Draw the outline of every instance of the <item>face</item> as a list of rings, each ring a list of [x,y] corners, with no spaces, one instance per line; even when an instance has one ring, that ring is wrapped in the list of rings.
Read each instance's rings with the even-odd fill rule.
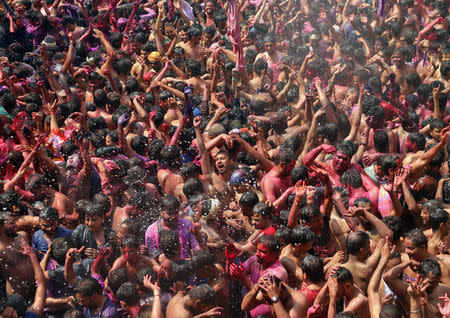
[[[0,317],[9,318],[18,318],[17,312],[16,312],[14,308],[7,306],[9,307],[6,307],[2,314],[1,313]]]
[[[255,229],[263,230],[264,224],[265,226],[264,218],[261,214],[257,213],[253,214],[252,214],[251,218],[251,222]]]
[[[257,258],[257,262],[265,266],[269,266],[274,263],[277,259],[278,258],[278,254],[274,251],[273,252],[269,250],[267,244],[259,243],[257,246],[257,250],[256,254]]]
[[[313,245],[313,241],[310,241],[305,244],[297,244],[295,248],[295,251],[300,254],[304,254],[308,252],[312,247]]]
[[[39,224],[42,231],[46,234],[53,234],[56,232],[57,228],[57,221],[55,220],[40,220]]]
[[[166,26],[165,29],[165,34],[171,39],[173,39],[176,35],[175,31],[173,27],[174,26]]]
[[[11,217],[7,217],[6,222],[5,222],[3,227],[4,229],[4,233],[9,237],[13,237],[17,236],[17,225],[13,218]]]
[[[334,169],[336,172],[341,173],[345,172],[348,168],[351,162],[351,157],[339,150],[340,151],[337,151],[333,157],[332,164],[333,162]]]
[[[215,164],[216,168],[219,173],[219,174],[223,174],[229,171],[230,165],[230,160],[226,154],[221,153],[217,155],[215,159]]]
[[[424,278],[429,280],[430,285],[426,290],[428,294],[432,293],[436,288],[439,284],[441,279],[441,276],[434,276],[430,271]]]
[[[92,307],[92,302],[91,297],[82,295],[83,294],[77,293],[75,295],[78,302],[84,307],[88,308]]]
[[[309,222],[305,223],[305,226],[309,227],[316,235],[321,235],[321,233],[323,229],[324,222],[323,221],[323,216],[322,218],[321,214],[310,219]]]
[[[211,2],[207,2],[205,6],[205,12],[209,15],[213,13],[214,9],[214,4]]]
[[[430,220],[430,213],[428,209],[426,208],[422,208],[420,215],[424,224],[429,224]]]
[[[201,40],[201,36],[192,36],[190,40],[190,41],[193,45],[197,45],[199,44]]]
[[[402,65],[404,62],[404,58],[399,54],[396,54],[392,55],[391,59],[392,63],[396,65],[397,66]]]
[[[87,225],[89,230],[93,232],[96,232],[102,229],[104,218],[104,216],[101,216],[98,215],[94,216],[86,216],[85,220],[85,224]]]
[[[410,259],[414,260],[418,260],[418,255],[420,254],[421,250],[424,247],[419,247],[414,244],[409,238],[406,238],[404,241],[405,251]]]
[[[138,42],[132,42],[131,44],[131,48],[132,50],[135,54],[140,55],[141,51],[142,44]]]
[[[183,30],[179,32],[180,37],[182,41],[183,42],[187,42],[188,40],[187,32]]]
[[[135,260],[138,254],[138,249],[135,247],[128,247],[126,246],[121,249],[122,253],[123,256],[126,261],[131,261]]]
[[[273,42],[267,42],[265,43],[264,44],[264,48],[266,52],[270,54],[274,52],[275,48],[275,43]]]
[[[440,135],[442,128],[434,128],[430,133],[432,137],[434,140],[439,142],[440,140]]]
[[[163,220],[165,225],[171,229],[175,229],[177,227],[178,223],[178,219],[179,215],[178,211],[169,211],[163,210],[161,214]]]

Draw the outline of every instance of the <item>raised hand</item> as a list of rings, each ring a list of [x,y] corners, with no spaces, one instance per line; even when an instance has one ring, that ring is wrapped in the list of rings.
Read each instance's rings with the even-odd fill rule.
[[[444,306],[441,305],[441,303],[438,303],[438,308],[441,314],[445,317],[449,317],[450,315],[450,299],[447,294],[446,292],[444,296],[441,296],[438,298],[444,301]]]
[[[298,197],[300,197],[307,193],[307,188],[306,181],[302,180],[300,180],[296,183],[295,188],[295,195]]]
[[[202,117],[200,116],[198,116],[194,118],[193,123],[193,127],[196,128],[200,128],[201,123],[202,121]]]
[[[230,276],[234,279],[240,280],[242,281],[245,277],[245,270],[241,262],[239,265],[237,265],[233,263],[234,264],[231,264],[229,268]]]
[[[408,167],[409,168],[404,168],[398,169],[395,173],[393,185],[394,186],[394,190],[398,190],[404,180],[405,181],[408,177],[410,172],[410,168]]]
[[[75,248],[71,248],[67,251],[66,256],[66,260],[70,260],[73,261],[80,258],[80,254],[85,248],[85,246],[83,246],[79,249]]]
[[[160,288],[158,282],[155,282],[153,285],[152,281],[151,283],[152,277],[148,275],[145,275],[143,279],[143,283],[144,287],[145,287],[153,291],[154,296],[159,295],[160,295]]]
[[[227,243],[225,250],[225,255],[226,259],[230,262],[233,262],[236,257],[241,253],[241,250],[236,248],[234,244],[230,242],[231,243]]]
[[[326,152],[327,153],[334,153],[336,150],[334,146],[326,144],[322,144],[321,146],[322,150]]]

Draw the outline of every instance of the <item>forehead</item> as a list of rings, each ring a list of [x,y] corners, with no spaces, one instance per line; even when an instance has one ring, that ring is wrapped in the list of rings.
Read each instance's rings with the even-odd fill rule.
[[[259,251],[268,252],[269,252],[269,250],[267,244],[263,243],[258,243],[257,248]]]
[[[335,155],[336,157],[343,158],[348,158],[350,157],[341,150],[338,150]]]
[[[417,246],[412,242],[413,241],[409,238],[405,238],[404,243],[405,247],[414,248]]]

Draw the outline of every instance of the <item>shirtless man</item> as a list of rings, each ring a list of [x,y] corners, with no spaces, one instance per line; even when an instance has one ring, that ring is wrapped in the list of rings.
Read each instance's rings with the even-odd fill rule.
[[[269,304],[271,312],[274,317],[286,317],[286,313],[291,318],[297,318],[306,317],[308,302],[305,296],[301,292],[297,291],[281,281],[278,277],[270,275],[262,277],[254,287],[244,296],[241,307],[244,312],[261,304]]]
[[[0,271],[6,279],[6,289],[8,294],[18,294],[31,301],[34,297],[35,287],[35,281],[33,267],[29,257],[19,252],[22,248],[22,237],[17,234],[17,226],[10,212],[0,212]]]
[[[188,291],[188,293],[182,292],[178,292],[168,303],[166,311],[166,318],[196,318],[220,316],[223,309],[220,307],[214,307],[215,303],[215,294],[213,288],[206,284],[203,284]]]
[[[109,129],[113,129],[115,128],[112,120],[112,116],[110,112],[107,108],[107,96],[106,92],[102,89],[98,89],[94,91],[93,95],[94,103],[96,107],[96,111],[88,111],[87,114],[88,118],[95,118],[100,117],[104,118]]]
[[[139,254],[139,243],[135,236],[130,234],[124,236],[122,240],[122,245],[121,249],[122,255],[116,259],[111,269],[112,270],[119,268],[123,268],[127,271],[128,281],[135,282],[136,280],[136,273],[141,269],[152,264],[151,260],[145,256]]]
[[[380,240],[374,252],[370,256],[370,240],[368,234],[362,231],[352,232],[347,236],[347,248],[349,260],[344,264],[342,266],[348,269],[351,273],[357,286],[365,293],[367,293],[367,289],[371,276],[377,265],[380,254],[381,244],[384,244],[384,240]]]
[[[215,164],[216,172],[215,170],[208,152],[206,148],[204,138],[200,128],[202,117],[195,117],[193,123],[196,135],[198,147],[201,155],[201,163],[202,175],[204,176],[204,180],[213,185],[216,194],[220,194],[222,202],[232,202],[234,196],[234,192],[227,183],[229,182],[231,174],[231,161],[227,151],[219,151],[215,158]]]
[[[180,149],[176,146],[165,146],[161,152],[161,158],[167,165],[167,169],[159,169],[157,173],[157,177],[158,181],[161,186],[164,193],[168,195],[173,195],[175,189],[178,184],[183,182],[182,178],[179,174],[179,168],[181,161],[181,156]]]
[[[427,249],[428,244],[427,239],[423,232],[418,229],[413,229],[404,235],[405,238],[403,243],[405,247],[405,252],[402,256],[402,261],[405,262],[409,260],[413,260],[405,269],[405,274],[409,277],[416,277],[417,273],[417,263],[422,261],[426,259],[430,259],[439,263],[440,268],[441,272],[440,276],[440,280],[444,285],[450,286],[450,266],[448,258],[439,258],[434,255],[430,254]]]
[[[291,286],[295,286],[300,287],[300,283],[303,279],[303,274],[301,268],[304,256],[308,255],[309,251],[312,247],[315,235],[308,227],[300,226],[296,226],[292,231],[290,237],[291,242],[283,249],[280,255],[280,259],[282,264],[286,269],[289,275],[289,282]]]
[[[50,187],[45,185],[45,179],[43,175],[39,174],[31,174],[26,183],[26,189],[32,193],[35,197],[35,199],[44,202],[44,206],[50,206],[58,210],[59,217],[62,217],[68,214],[72,214],[74,204],[73,200],[69,199],[63,194],[55,190]]]
[[[186,58],[197,59],[199,58],[206,53],[206,48],[204,48],[201,44],[202,31],[197,27],[193,26],[192,26],[188,29],[187,34],[188,40],[186,43],[182,42],[178,42],[177,46],[181,46],[185,50],[185,54]]]
[[[438,208],[434,210],[430,213],[430,222],[432,230],[432,236],[428,242],[428,250],[431,254],[436,255],[440,254],[439,245],[443,243],[447,246],[449,246],[450,242],[449,229],[450,231],[450,224],[449,219],[450,221],[449,213],[443,209]]]
[[[279,151],[274,160],[275,166],[266,174],[264,176],[261,181],[261,188],[264,195],[265,199],[272,203],[276,201],[277,198],[283,194],[285,190],[292,186],[292,180],[290,176],[291,172],[295,166],[296,160],[293,152],[286,150],[282,150],[284,151]]]
[[[263,40],[264,40],[264,46],[265,52],[257,55],[255,61],[261,58],[267,61],[268,67],[272,72],[272,82],[276,82],[281,71],[280,65],[283,54],[279,52],[276,48],[276,41],[273,35],[266,35]]]
[[[407,260],[388,271],[384,276],[384,280],[392,291],[397,297],[401,305],[406,312],[413,312],[407,290],[409,284],[403,281],[403,272],[410,266],[418,267],[418,273],[422,279],[429,279],[429,287],[425,289],[426,294],[426,298],[424,310],[424,317],[431,318],[436,317],[442,317],[438,309],[439,297],[446,294],[450,293],[450,288],[448,284],[442,284],[442,271],[439,263],[432,259],[429,258],[425,259],[417,266],[417,262],[411,259]],[[419,277],[418,275],[413,277]]]
[[[315,305],[324,304],[326,303],[325,299],[328,291],[329,296],[328,313],[328,317],[335,317],[337,312],[336,307],[336,303],[340,298],[344,297],[344,311],[354,311],[358,316],[360,318],[370,317],[369,306],[368,299],[354,283],[352,274],[349,270],[343,267],[337,267],[330,276],[327,283],[320,292],[315,301]]]
[[[415,69],[405,63],[405,57],[408,53],[407,54],[407,49],[403,47],[395,50],[393,55],[391,56],[391,60],[393,64],[390,69],[395,75],[395,82],[401,86],[403,91],[404,86],[403,79],[405,75],[415,72]],[[381,78],[382,83],[385,83],[389,81],[389,73],[385,70],[382,75]]]
[[[346,143],[341,143],[336,149],[332,146],[324,144],[314,149],[307,154],[303,159],[303,164],[308,167],[313,163],[315,159],[320,153],[323,150],[328,153],[334,152],[332,160],[325,162],[324,168],[329,172],[329,176],[334,187],[343,187],[342,183],[340,179],[344,172],[350,169],[354,169],[360,172],[364,187],[367,189],[374,187],[373,183],[369,176],[363,171],[362,167],[358,164],[352,164],[351,160],[353,153],[352,149]]]

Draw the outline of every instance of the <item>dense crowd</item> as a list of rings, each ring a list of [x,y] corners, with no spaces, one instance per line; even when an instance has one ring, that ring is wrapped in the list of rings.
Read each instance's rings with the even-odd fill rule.
[[[450,82],[449,1],[438,0],[136,0],[0,0],[0,317],[97,318],[273,317],[450,318],[450,142]]]

